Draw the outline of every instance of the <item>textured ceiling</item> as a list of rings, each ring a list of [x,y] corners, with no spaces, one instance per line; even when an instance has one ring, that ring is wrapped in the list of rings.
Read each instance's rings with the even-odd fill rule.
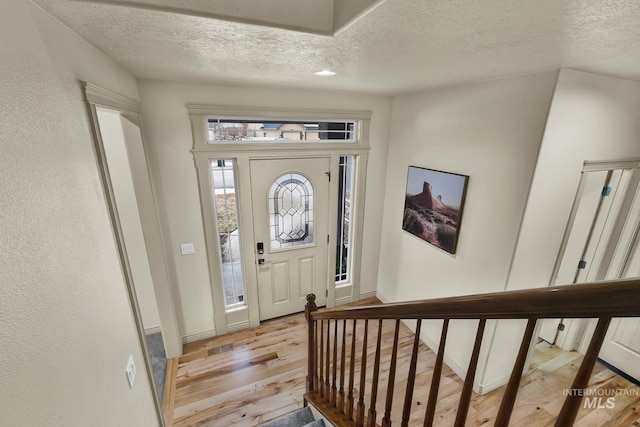
[[[170,12],[77,0],[33,0],[40,6],[138,77],[191,82],[218,82],[340,89],[390,94],[565,67],[640,81],[640,0],[386,0],[360,19],[333,37]],[[332,77],[316,77],[312,72],[328,68],[339,74]]]

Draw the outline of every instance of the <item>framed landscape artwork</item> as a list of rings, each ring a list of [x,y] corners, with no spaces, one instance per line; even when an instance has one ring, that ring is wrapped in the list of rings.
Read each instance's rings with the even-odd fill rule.
[[[456,251],[468,179],[468,176],[413,166],[409,166],[408,170],[404,212],[402,229],[453,255]]]

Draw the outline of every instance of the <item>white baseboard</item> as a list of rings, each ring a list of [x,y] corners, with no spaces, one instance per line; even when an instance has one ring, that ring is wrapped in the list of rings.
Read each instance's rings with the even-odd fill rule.
[[[477,394],[482,395],[486,394],[508,383],[510,377],[506,376],[490,383],[485,385],[483,384],[478,385],[477,391],[474,383],[474,390]]]
[[[370,298],[378,296],[377,295],[377,291],[373,291],[369,292],[361,293],[359,297],[360,299],[361,300]]]
[[[335,306],[339,306],[353,302],[353,299],[351,295],[335,299]],[[367,292],[359,295],[359,300],[362,300],[370,298],[376,297],[377,295],[376,291],[370,291],[372,292]]]
[[[144,331],[145,335],[151,335],[157,333],[161,333],[161,327],[159,324],[158,326],[147,328],[146,327]]]
[[[488,384],[481,384],[474,380],[473,391],[479,395],[484,395],[506,384],[509,380],[509,376],[507,376],[494,381]],[[445,352],[444,358],[444,362],[460,379],[464,381],[468,371],[468,367],[462,367],[449,356]],[[421,331],[420,339],[437,355],[439,343],[436,343],[427,337],[425,333]]]
[[[227,333],[230,333],[238,331],[249,328],[250,324],[249,320],[245,320],[247,321],[244,321],[228,325],[227,326]]]
[[[335,300],[335,306],[338,306],[351,303],[352,301],[352,297],[350,296],[346,296],[348,297],[343,297]]]
[[[214,337],[217,335],[215,328],[214,329],[184,336],[183,335],[182,340],[183,344],[185,344],[197,341]]]
[[[374,296],[376,296],[381,302],[386,304],[391,303],[390,299],[388,298],[383,294],[379,291],[376,291]]]
[[[467,369],[460,366],[449,356],[445,352],[444,359],[444,363],[451,369],[452,369],[463,381],[467,373]],[[421,332],[420,337],[421,341],[427,345],[436,355],[438,351],[439,343],[440,342],[436,343],[428,338],[425,332]],[[476,385],[474,382],[474,391],[478,392],[476,389]]]

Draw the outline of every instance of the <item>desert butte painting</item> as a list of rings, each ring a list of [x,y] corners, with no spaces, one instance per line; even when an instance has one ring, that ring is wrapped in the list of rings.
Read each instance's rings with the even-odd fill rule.
[[[422,168],[410,167],[408,175],[402,229],[450,253],[455,253],[456,246],[467,177],[463,175],[451,174]]]

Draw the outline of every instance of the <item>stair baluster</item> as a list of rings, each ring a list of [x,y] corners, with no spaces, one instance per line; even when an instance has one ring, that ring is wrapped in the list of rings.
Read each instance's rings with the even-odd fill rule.
[[[574,390],[581,390],[586,389],[595,363],[612,317],[611,316],[599,318],[596,328],[586,353],[575,377],[571,389]],[[559,415],[556,420],[555,427],[561,427],[573,425],[581,404],[582,395],[571,394],[566,397]]]
[[[391,410],[393,402],[393,396],[397,361],[398,345],[400,324],[400,320],[398,319],[395,324],[394,339],[388,379],[385,407],[385,414],[382,420],[382,427],[391,427]]]
[[[337,407],[336,401],[337,397],[337,378],[338,354],[337,350],[338,340],[338,323],[337,319],[334,323],[333,356],[333,368],[332,377],[331,400],[331,404],[333,407]]]
[[[529,319],[527,325],[521,344],[519,352],[515,363],[500,406],[494,427],[508,427],[509,422],[516,399],[518,390],[524,367],[528,354],[536,324],[536,319]]]
[[[382,327],[383,321],[381,318],[379,321],[375,356],[373,370],[373,377],[371,391],[371,401],[369,410],[368,415],[368,420],[367,427],[376,427],[376,419],[377,415],[376,410],[377,393],[380,365],[381,340],[382,332]]]
[[[414,342],[406,388],[401,427],[408,427],[409,420],[412,403],[413,393],[415,382],[418,352],[420,341],[420,334],[422,319],[417,319],[416,329],[415,333]]]
[[[464,383],[454,424],[454,427],[464,427],[469,407],[475,375],[479,358],[479,354],[486,323],[486,319],[482,318],[479,322],[474,346]]]
[[[321,360],[320,353],[320,347],[319,343],[321,332],[319,335],[319,322],[321,325],[322,321],[315,321],[315,332],[314,339],[315,345],[313,353],[314,365],[314,385],[313,392],[318,393],[320,392],[320,382],[318,373],[319,369],[319,364]]]
[[[320,320],[320,342],[318,362],[319,366],[320,374],[318,388],[319,386],[319,393],[321,398],[325,397],[324,369],[324,336],[323,330],[324,326],[324,320]]]
[[[340,382],[339,386],[337,408],[340,413],[344,413],[344,403],[345,397],[344,388],[345,372],[346,350],[346,332],[347,322],[345,318],[342,324],[342,331],[341,352],[340,375]]]
[[[357,407],[356,423],[356,427],[363,427],[364,423],[364,417],[365,409],[364,398],[366,379],[366,372],[367,350],[368,326],[368,319],[366,319],[364,323],[364,329],[362,349],[360,372],[360,380],[359,395]]]
[[[350,364],[350,369],[349,382],[347,402],[346,408],[347,410],[346,415],[349,420],[353,420],[354,400],[353,392],[354,388],[355,365],[356,345],[356,332],[357,320],[353,318],[352,337],[351,345]]]
[[[484,332],[487,320],[522,319],[527,321],[518,353],[495,422],[495,426],[507,427],[516,403],[518,390],[538,319],[568,318],[599,319],[588,349],[574,379],[572,389],[585,390],[612,317],[640,317],[640,279],[633,278],[578,286],[571,285],[537,289],[455,297],[391,304],[317,310],[308,308],[309,360],[305,403],[310,402],[338,427],[365,427],[376,427],[378,388],[386,385],[386,399],[382,427],[391,427],[394,421],[394,388],[397,365],[405,355],[399,355],[400,337],[400,321],[417,321],[403,402],[396,403],[402,410],[400,422],[401,427],[409,425],[421,343],[420,334],[423,320],[443,320],[442,330],[432,375],[423,426],[430,427],[434,424],[439,390],[442,376],[448,331],[451,320],[479,320],[471,357],[460,396],[454,426],[463,427],[468,415]],[[369,320],[378,320],[378,332],[375,348],[375,359],[370,370],[371,393],[368,413],[365,414],[365,390],[367,386],[367,367]],[[555,427],[565,427],[573,425],[581,405],[582,395],[576,393],[567,396],[556,422]],[[395,326],[392,351],[389,362],[383,361],[381,346],[384,320],[395,320]],[[359,384],[356,390],[356,354],[360,349]],[[347,325],[351,325],[350,351],[347,348]],[[357,332],[359,322],[365,322],[362,334]],[[316,299],[308,296],[308,307]],[[387,362],[389,375],[383,377]],[[331,321],[333,321],[333,341],[331,337]],[[357,347],[359,335],[363,347]],[[346,381],[347,369],[349,377],[347,386]]]
[[[427,406],[424,423],[424,427],[432,427],[435,416],[435,411],[437,403],[437,399],[442,372],[444,353],[448,331],[449,319],[445,317],[443,324],[437,356],[432,376],[430,389]]]
[[[326,364],[325,391],[325,400],[330,401],[331,399],[330,374],[330,367],[331,349],[330,342],[331,344],[330,333],[330,329],[331,321],[327,319],[326,350],[325,360]]]

